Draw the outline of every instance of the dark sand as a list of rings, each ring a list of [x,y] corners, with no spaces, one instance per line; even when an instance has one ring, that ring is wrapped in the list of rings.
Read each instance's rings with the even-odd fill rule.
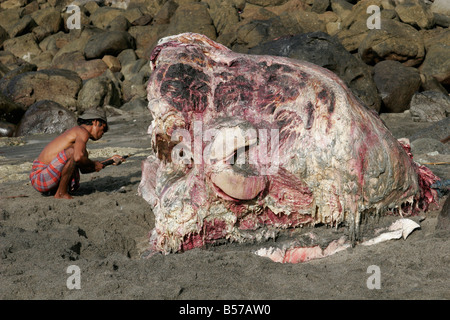
[[[141,162],[150,152],[150,142],[146,132],[151,120],[147,113],[116,116],[110,119],[110,131],[98,142],[88,144],[88,149],[101,160],[115,153],[135,153],[124,165],[107,167],[100,172],[81,176],[81,186],[73,200],[59,200],[41,195],[31,187],[27,177],[31,162],[53,136],[33,136],[22,139],[2,138],[0,149],[0,222],[0,299],[268,299],[450,299],[450,239],[448,231],[435,232],[439,210],[433,210],[423,215],[420,230],[416,230],[405,240],[393,240],[369,247],[357,246],[326,258],[299,264],[280,264],[252,253],[255,248],[272,245],[228,244],[189,251],[181,254],[157,255],[149,259],[140,259],[140,253],[147,247],[147,235],[154,225],[154,217],[148,205],[137,193],[141,175]],[[410,122],[395,117],[386,122],[392,126],[395,137],[400,137],[430,125]],[[66,284],[69,275],[66,270],[72,265],[78,266],[81,273],[81,289],[69,289]],[[368,273],[368,267],[374,265],[380,267],[381,289],[369,289],[366,282],[373,273]],[[322,228],[313,231],[319,234],[341,233],[346,231]],[[450,171],[448,166],[431,166],[444,175]]]

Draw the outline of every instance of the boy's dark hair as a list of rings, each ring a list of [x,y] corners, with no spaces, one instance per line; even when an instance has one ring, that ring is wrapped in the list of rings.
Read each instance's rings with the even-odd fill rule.
[[[82,124],[89,125],[93,125],[93,121],[96,120],[100,122],[100,124],[106,124],[106,126],[104,130],[104,134],[105,133],[107,132],[109,128],[107,122],[101,119],[84,119],[78,118],[77,120],[77,124],[80,125],[84,125]]]

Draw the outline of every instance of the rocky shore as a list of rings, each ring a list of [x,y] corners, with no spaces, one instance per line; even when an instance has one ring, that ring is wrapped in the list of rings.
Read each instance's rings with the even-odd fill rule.
[[[311,62],[329,69],[339,75],[359,98],[369,107],[380,113],[400,113],[410,109],[414,121],[433,122],[445,119],[450,111],[448,92],[450,85],[450,9],[447,1],[410,0],[406,1],[384,0],[347,1],[343,0],[248,0],[163,1],[123,0],[88,1],[84,0],[8,0],[0,2],[0,104],[1,136],[8,136],[47,132],[59,132],[65,128],[50,129],[48,125],[29,125],[41,112],[72,125],[71,119],[88,108],[110,106],[125,111],[146,109],[146,82],[151,71],[148,63],[152,49],[161,37],[186,32],[201,33],[235,51],[243,53],[280,55]]]
[[[151,151],[146,129],[152,120],[147,108],[146,84],[151,72],[149,64],[150,53],[160,38],[184,32],[201,33],[237,52],[262,55],[278,55],[308,61],[329,69],[341,77],[356,96],[379,115],[396,138],[409,138],[415,161],[427,166],[442,179],[450,179],[450,3],[446,0],[230,0],[95,0],[0,0],[0,284],[0,299],[341,299],[449,299],[448,263],[449,251],[448,222],[448,201],[421,217],[421,230],[416,231],[405,241],[399,240],[371,248],[356,247],[329,258],[298,265],[283,265],[256,256],[251,252],[257,247],[232,244],[144,260],[139,258],[146,245],[147,234],[154,225],[154,218],[147,203],[136,193],[141,174],[140,163]],[[92,158],[106,158],[113,153],[134,154],[125,164],[85,177],[74,201],[67,202],[41,196],[29,185],[28,176],[31,163],[43,146],[59,133],[76,124],[76,116],[93,107],[107,109],[111,129],[102,140],[88,145]],[[366,285],[369,265],[380,266],[383,284],[380,290],[370,290]],[[82,290],[71,290],[66,284],[70,264],[81,268]]]

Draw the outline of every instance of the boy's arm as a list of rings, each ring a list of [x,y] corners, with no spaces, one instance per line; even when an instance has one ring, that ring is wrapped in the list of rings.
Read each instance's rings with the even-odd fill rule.
[[[93,161],[88,158],[88,154],[86,148],[86,144],[89,139],[89,135],[82,130],[77,133],[74,145],[74,160],[82,173],[86,173],[97,172],[101,170],[104,166],[103,164],[98,161]]]

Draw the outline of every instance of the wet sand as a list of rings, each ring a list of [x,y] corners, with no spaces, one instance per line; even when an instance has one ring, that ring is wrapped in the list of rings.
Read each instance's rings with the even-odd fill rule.
[[[219,300],[252,299],[285,300],[316,299],[450,299],[450,279],[448,275],[450,260],[450,242],[449,231],[435,231],[439,208],[417,217],[421,226],[405,240],[393,240],[371,247],[357,246],[325,258],[298,264],[280,264],[253,254],[254,249],[272,244],[223,244],[171,255],[156,255],[149,259],[141,259],[140,255],[147,245],[147,235],[154,225],[154,217],[147,203],[136,193],[141,177],[141,162],[150,152],[150,140],[146,133],[151,120],[150,115],[137,113],[114,116],[110,121],[110,130],[99,142],[88,142],[88,149],[94,159],[108,158],[113,153],[134,154],[121,166],[111,166],[99,172],[81,176],[81,187],[74,195],[74,200],[60,200],[43,196],[33,189],[28,180],[28,172],[32,161],[53,137],[46,135],[31,136],[18,140],[3,138],[0,145],[0,265],[0,299],[192,299]],[[80,289],[69,288],[66,281],[71,277],[70,266],[76,266],[80,273]],[[368,282],[372,274],[370,266],[380,267],[380,289],[369,289]],[[343,229],[338,230],[322,227],[313,229],[315,233],[325,235],[345,233]],[[400,137],[402,133],[401,125],[411,131],[411,124],[397,122],[395,136]],[[440,173],[448,173],[448,167],[438,167]]]

